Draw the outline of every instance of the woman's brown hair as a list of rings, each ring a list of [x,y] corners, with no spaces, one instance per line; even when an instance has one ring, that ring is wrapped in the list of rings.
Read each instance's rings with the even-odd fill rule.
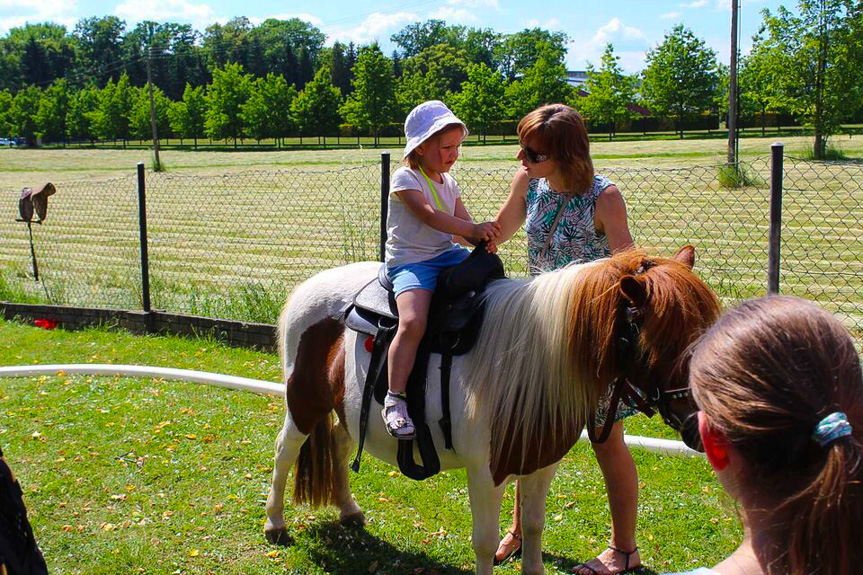
[[[695,399],[710,425],[724,436],[743,461],[742,471],[734,479],[743,508],[751,512],[755,551],[766,574],[859,573],[863,564],[863,376],[859,357],[850,334],[835,316],[797,297],[772,296],[744,303],[721,318],[698,342],[690,366],[690,381]],[[821,420],[835,411],[845,413],[853,433],[836,439],[822,447],[812,434]]]
[[[535,147],[536,152],[549,155],[558,165],[564,177],[565,191],[583,194],[590,190],[594,176],[594,169],[590,153],[588,133],[583,120],[576,110],[563,104],[549,104],[540,107],[524,116],[518,124],[517,131],[521,143]]]

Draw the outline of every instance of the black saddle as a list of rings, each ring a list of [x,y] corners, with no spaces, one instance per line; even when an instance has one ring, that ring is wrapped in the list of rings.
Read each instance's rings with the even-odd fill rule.
[[[440,272],[432,299],[426,333],[418,349],[417,356],[407,386],[408,410],[417,430],[416,444],[424,465],[416,465],[413,456],[413,440],[399,440],[398,460],[401,472],[412,479],[424,479],[437,473],[440,467],[430,430],[425,420],[425,400],[426,376],[430,353],[441,354],[441,394],[443,417],[439,423],[448,449],[452,449],[449,395],[449,379],[452,356],[467,353],[476,341],[483,317],[482,292],[490,281],[505,277],[502,262],[497,255],[488,253],[483,242],[463,262]],[[372,354],[363,393],[357,455],[352,466],[357,472],[365,435],[372,395],[382,406],[388,389],[386,362],[388,348],[398,324],[398,315],[391,284],[383,264],[377,277],[359,291],[345,313],[345,323],[348,328],[373,338]]]

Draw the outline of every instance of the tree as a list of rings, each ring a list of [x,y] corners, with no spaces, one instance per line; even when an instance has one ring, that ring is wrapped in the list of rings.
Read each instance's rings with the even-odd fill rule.
[[[555,48],[542,43],[538,48],[538,58],[534,64],[524,72],[521,78],[511,83],[506,90],[506,96],[512,107],[511,112],[512,117],[520,118],[529,112],[544,104],[570,101],[574,89],[565,81],[566,73],[564,64],[557,59]]]
[[[470,130],[480,134],[485,135],[505,118],[506,111],[505,102],[505,84],[500,71],[492,70],[486,63],[470,64],[468,68],[468,80],[462,84],[460,93],[453,95],[453,104],[454,112],[466,123]]]
[[[341,110],[342,114],[348,122],[353,124],[362,130],[367,130],[374,134],[376,143],[382,127],[395,119],[397,108],[395,93],[395,82],[390,61],[381,51],[377,43],[361,49],[357,63],[353,69],[353,81],[354,91],[347,99]]]
[[[336,41],[330,50],[328,60],[332,83],[335,87],[339,89],[342,95],[346,95],[352,91],[352,87],[351,83],[352,77],[351,69],[355,62],[355,57],[353,62],[349,61],[348,47]]]
[[[342,100],[340,91],[331,81],[329,68],[321,67],[313,78],[297,96],[292,103],[291,112],[302,134],[327,136],[336,134],[338,130],[341,119],[338,112]]]
[[[258,78],[252,85],[249,98],[241,106],[241,115],[245,128],[245,133],[259,141],[266,138],[282,138],[293,131],[294,125],[290,116],[291,104],[298,94],[293,84],[289,86],[283,76],[270,73],[264,78]]]
[[[237,139],[243,132],[244,125],[241,112],[242,106],[248,99],[251,93],[251,76],[244,74],[242,64],[228,64],[222,69],[213,70],[213,81],[208,88],[206,95],[207,111],[205,121],[205,131],[209,137],[219,139],[233,138],[235,148],[237,143]]]
[[[18,135],[25,138],[28,146],[35,146],[37,142],[37,131],[39,127],[36,122],[42,92],[37,86],[30,86],[21,90],[14,96],[10,112],[10,116],[11,122]]]
[[[823,0],[815,2],[801,0],[798,5],[800,15],[796,16],[781,6],[774,17],[767,9],[762,12],[764,20],[762,29],[756,38],[750,58],[757,71],[773,83],[773,89],[767,98],[773,106],[784,105],[814,129],[814,156],[819,159],[825,158],[828,138],[837,131],[843,119],[850,117],[863,97],[863,88],[859,79],[863,76],[863,5],[853,0]]]
[[[615,123],[632,115],[629,108],[635,103],[635,88],[633,79],[623,73],[619,63],[619,57],[615,55],[613,45],[608,43],[602,56],[599,71],[590,63],[587,68],[587,81],[585,86],[589,96],[580,99],[578,107],[586,117],[596,124],[608,124],[610,133],[615,132]]]
[[[407,26],[397,33],[391,36],[391,41],[402,49],[402,56],[407,59],[416,56],[426,49],[439,44],[443,44],[458,48],[464,43],[466,30],[464,26],[447,26],[444,20],[431,19],[424,22],[417,22]]]
[[[499,64],[501,72],[508,81],[512,81],[532,67],[540,57],[545,58],[550,66],[564,66],[564,58],[566,54],[566,43],[569,39],[566,34],[559,32],[551,32],[538,28],[524,30],[514,34],[504,36],[494,49],[494,58]]]
[[[681,25],[677,25],[664,38],[661,44],[647,53],[646,59],[647,67],[643,73],[642,94],[647,105],[655,113],[667,116],[675,116],[678,122],[693,118],[710,109],[713,105],[718,82],[717,74],[716,53],[711,49],[707,48],[704,41],[698,38],[688,29]]]
[[[76,47],[75,38],[68,36],[65,26],[50,23],[26,24],[22,27],[10,29],[7,37],[0,41],[0,52],[6,52],[11,58],[10,62],[15,70],[9,70],[13,75],[4,86],[17,89],[29,84],[47,84],[56,79],[65,77],[71,70],[74,63]]]
[[[66,118],[66,134],[69,139],[87,139],[92,140],[95,136],[92,126],[92,118],[98,107],[99,103],[99,91],[95,86],[91,84],[70,95]]]
[[[66,80],[61,79],[52,83],[42,94],[36,118],[36,122],[39,127],[39,131],[43,137],[54,142],[65,140],[67,116],[70,96]]]
[[[122,60],[122,49],[121,45],[126,23],[115,16],[106,16],[101,18],[93,17],[79,20],[73,33],[80,48],[80,54],[78,75],[97,82],[97,86],[105,86],[108,80],[117,80],[125,70],[119,65]]]
[[[203,86],[193,87],[187,83],[182,102],[174,102],[169,111],[169,115],[172,131],[181,137],[194,139],[195,148],[197,148],[197,140],[205,135],[205,126],[206,104]]]
[[[134,88],[132,106],[129,115],[129,126],[130,136],[144,140],[152,139],[152,126],[149,94],[147,88]],[[172,104],[159,87],[153,86],[153,97],[157,129],[157,133],[160,138],[167,137],[170,133],[169,111]]]
[[[92,132],[95,136],[102,139],[121,139],[125,142],[129,137],[129,118],[132,108],[134,95],[127,75],[124,73],[116,84],[111,79],[99,93],[99,102],[97,107],[90,115]]]
[[[431,92],[442,97],[448,93],[458,91],[462,83],[467,80],[467,69],[469,62],[466,51],[447,44],[437,44],[423,50],[416,56],[406,59],[403,64],[404,74],[422,75],[428,83],[432,85]]]
[[[9,90],[5,89],[0,92],[0,133],[3,137],[14,136],[14,125],[11,116],[11,112],[13,101],[13,97]]]

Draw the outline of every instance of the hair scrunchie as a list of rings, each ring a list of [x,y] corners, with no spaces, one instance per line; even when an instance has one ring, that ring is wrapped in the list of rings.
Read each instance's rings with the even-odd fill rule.
[[[821,447],[825,446],[839,438],[851,435],[852,431],[852,427],[848,421],[847,416],[842,412],[833,412],[821,420],[816,426],[812,436],[814,440],[818,442]]]

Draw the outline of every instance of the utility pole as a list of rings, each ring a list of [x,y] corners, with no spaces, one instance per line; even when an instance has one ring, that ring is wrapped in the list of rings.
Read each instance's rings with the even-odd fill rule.
[[[158,51],[156,48],[148,47],[147,52],[146,64],[147,72],[150,107],[151,122],[155,159],[155,171],[161,172],[161,167],[159,153],[159,141],[158,137],[155,107],[153,93],[153,86],[151,70],[151,56]]]
[[[731,33],[730,73],[729,90],[729,100],[727,124],[728,132],[728,145],[727,158],[728,164],[732,164],[736,166],[738,161],[738,140],[737,136],[738,112],[738,90],[737,86],[738,56],[738,20],[739,0],[732,0]]]

